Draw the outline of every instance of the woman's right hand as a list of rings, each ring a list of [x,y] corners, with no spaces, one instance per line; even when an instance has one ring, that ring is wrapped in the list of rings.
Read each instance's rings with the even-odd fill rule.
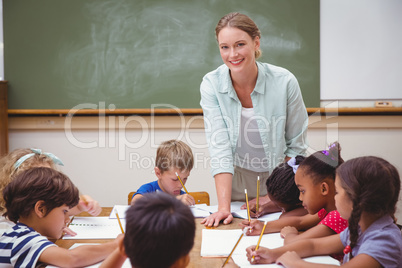
[[[233,218],[232,213],[231,215],[230,211],[218,211],[203,219],[201,223],[208,227],[212,227],[213,226],[217,227],[222,220],[223,220],[223,224],[228,224],[232,222]]]

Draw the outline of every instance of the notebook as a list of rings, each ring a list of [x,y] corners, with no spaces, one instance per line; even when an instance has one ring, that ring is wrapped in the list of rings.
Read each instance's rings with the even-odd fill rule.
[[[62,239],[113,239],[122,233],[120,226],[117,219],[111,219],[108,217],[74,217],[73,221],[70,223],[69,228],[78,234],[76,236],[64,235]],[[125,229],[125,219],[121,219],[123,229]]]
[[[189,207],[193,214],[195,218],[202,218],[206,217],[210,215],[208,207],[206,204],[197,204],[193,206],[189,206]],[[117,218],[116,213],[117,212],[119,216],[120,219],[124,219],[127,209],[131,206],[127,205],[115,205],[112,210],[109,216],[110,219],[115,219]]]

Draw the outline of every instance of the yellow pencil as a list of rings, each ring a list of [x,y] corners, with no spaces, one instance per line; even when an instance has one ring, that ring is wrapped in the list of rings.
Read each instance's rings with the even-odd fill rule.
[[[267,221],[265,221],[264,225],[262,230],[258,241],[256,246],[255,251],[258,250],[259,246],[260,243],[266,227],[267,223]],[[252,262],[254,262],[254,257],[255,259],[254,255],[252,258]]]
[[[226,259],[222,266],[223,267],[227,264],[231,257],[233,253],[240,241],[244,234],[246,229],[243,229],[243,231],[235,245],[230,253]]]
[[[177,172],[175,173],[181,184],[186,193],[189,194],[182,181]]]
[[[70,220],[66,226],[68,228],[74,219],[75,216],[72,216]],[[63,238],[66,233],[64,231],[61,237]]]
[[[251,222],[250,213],[249,203],[248,200],[247,189],[245,189],[246,200],[247,210],[248,217],[248,221]]]
[[[121,231],[123,235],[125,233],[123,228],[118,214],[116,210],[116,215]]]
[[[257,189],[256,204],[256,214],[258,214],[259,210],[259,202],[260,186],[260,178],[258,175],[257,182]]]
[[[67,225],[68,228],[69,226],[72,222],[73,221],[75,216],[72,216],[72,217],[68,224]]]

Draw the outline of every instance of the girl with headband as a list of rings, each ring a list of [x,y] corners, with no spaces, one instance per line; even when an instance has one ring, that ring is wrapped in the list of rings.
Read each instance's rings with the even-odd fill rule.
[[[300,199],[304,207],[309,214],[299,217],[290,217],[282,218],[268,223],[265,229],[265,233],[281,232],[285,244],[303,239],[328,236],[342,232],[347,226],[347,221],[341,217],[335,206],[335,180],[336,168],[344,162],[340,155],[341,148],[338,142],[331,144],[328,150],[319,151],[304,159],[300,164],[295,175],[295,182],[300,192]],[[264,223],[256,220],[250,222],[246,221],[242,222],[244,228],[250,228],[250,232],[247,232],[248,235],[260,235]],[[306,231],[299,235],[299,231]],[[343,256],[335,256],[334,257],[340,258]]]
[[[58,157],[51,153],[43,152],[39,149],[33,149],[26,148],[22,149],[17,149],[4,156],[0,160],[0,235],[8,228],[15,225],[2,216],[5,212],[4,201],[2,191],[12,181],[17,174],[33,167],[49,167],[57,170],[57,165],[63,166],[62,162]],[[73,215],[77,214],[83,211],[86,211],[93,216],[97,216],[101,212],[101,208],[98,202],[87,195],[81,195],[79,204],[71,210]],[[75,235],[76,234],[66,227],[65,232],[71,235]]]

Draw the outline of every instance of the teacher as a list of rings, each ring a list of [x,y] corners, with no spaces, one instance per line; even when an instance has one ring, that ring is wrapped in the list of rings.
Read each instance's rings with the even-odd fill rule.
[[[200,87],[201,97],[201,106],[203,110],[206,136],[211,157],[210,163],[215,182],[218,200],[218,211],[201,221],[207,226],[218,226],[221,220],[225,224],[230,223],[233,218],[230,207],[231,201],[245,201],[245,188],[249,198],[256,198],[257,177],[260,176],[260,197],[267,194],[265,184],[270,172],[280,163],[291,157],[304,154],[307,148],[306,139],[308,118],[298,82],[294,75],[284,68],[256,61],[261,56],[260,43],[260,32],[256,24],[246,15],[239,13],[230,13],[221,18],[215,29],[216,38],[218,42],[220,54],[224,64],[204,76]],[[272,207],[272,211],[278,211],[277,207],[267,197],[261,198],[261,202]]]

